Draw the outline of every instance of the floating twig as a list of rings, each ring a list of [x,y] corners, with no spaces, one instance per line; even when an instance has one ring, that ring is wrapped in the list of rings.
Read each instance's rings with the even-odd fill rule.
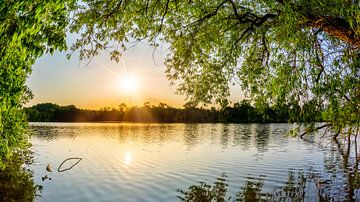
[[[79,163],[82,159],[83,158],[75,157],[71,157],[73,158],[68,158],[63,161],[59,166],[57,170],[59,172],[63,172],[71,169]],[[61,169],[62,165],[66,162],[70,160],[77,160],[77,162],[71,166],[67,168],[63,169]]]

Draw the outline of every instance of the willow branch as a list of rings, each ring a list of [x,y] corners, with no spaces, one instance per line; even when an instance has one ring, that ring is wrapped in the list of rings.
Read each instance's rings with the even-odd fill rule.
[[[332,126],[332,124],[330,123],[326,123],[328,124],[325,124],[321,126],[315,128],[309,131],[307,131],[303,132],[300,136],[300,138],[303,138],[303,136],[311,132],[313,132],[319,130],[323,128]]]

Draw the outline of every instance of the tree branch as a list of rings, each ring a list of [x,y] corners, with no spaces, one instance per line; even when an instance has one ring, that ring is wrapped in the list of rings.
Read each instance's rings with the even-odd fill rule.
[[[165,10],[162,16],[160,25],[158,33],[159,31],[159,34],[162,30],[163,22],[168,11],[168,7],[169,7],[170,0],[167,0],[165,8]]]
[[[322,17],[316,17],[308,16],[309,22],[306,23],[307,26],[321,29],[321,30],[334,37],[346,42],[351,45],[356,46],[354,47],[360,48],[360,36],[356,35],[355,31],[353,30],[348,22],[341,18],[335,17],[327,17],[320,16]]]
[[[316,128],[309,131],[307,131],[303,132],[300,136],[300,138],[303,138],[303,136],[311,132],[313,132],[319,130],[323,128],[332,126],[332,124],[330,123],[328,123],[321,126],[317,127]]]
[[[101,18],[104,18],[102,23],[104,23],[114,14],[119,10],[122,4],[123,0],[120,0],[115,7],[115,8],[110,11],[111,12],[105,15],[101,16]]]

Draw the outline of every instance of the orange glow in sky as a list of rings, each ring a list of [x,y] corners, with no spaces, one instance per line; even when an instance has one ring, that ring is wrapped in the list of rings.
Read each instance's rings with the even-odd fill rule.
[[[140,80],[138,75],[126,74],[119,78],[119,86],[121,91],[126,93],[129,94],[136,94],[138,89],[139,89],[140,85]]]
[[[88,63],[88,61],[80,61],[76,53],[70,60],[66,59],[66,52],[56,52],[52,55],[44,55],[34,64],[32,73],[29,77],[26,83],[33,92],[34,97],[26,106],[31,106],[35,104],[49,102],[61,105],[69,105],[73,104],[79,108],[88,109],[99,109],[103,107],[113,107],[117,108],[121,103],[125,103],[130,106],[136,105],[141,106],[146,102],[156,105],[160,102],[168,104],[175,107],[181,107],[186,103],[185,96],[176,94],[176,86],[170,86],[167,78],[165,72],[166,67],[163,65],[167,52],[163,50],[153,51],[155,49],[145,44],[138,44],[135,48],[129,49],[123,53],[122,57],[119,63],[110,60],[109,54],[101,53]],[[237,101],[242,100],[242,94],[240,88],[232,89],[233,96],[232,100]]]

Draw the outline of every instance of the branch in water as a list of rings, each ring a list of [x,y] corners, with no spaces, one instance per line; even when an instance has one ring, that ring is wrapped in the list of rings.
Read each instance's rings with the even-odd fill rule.
[[[63,161],[59,166],[57,170],[59,172],[63,172],[71,169],[79,163],[82,159],[83,158],[75,157],[71,157],[73,158],[68,158]],[[69,160],[77,160],[77,162],[71,166],[67,168],[63,169],[61,169],[61,168],[64,163],[68,161]]]
[[[332,126],[332,124],[330,123],[325,124],[323,125],[310,130],[311,131],[306,131],[301,134],[300,137],[300,138],[304,138],[302,137],[308,133],[313,132],[319,130],[323,128]]]

